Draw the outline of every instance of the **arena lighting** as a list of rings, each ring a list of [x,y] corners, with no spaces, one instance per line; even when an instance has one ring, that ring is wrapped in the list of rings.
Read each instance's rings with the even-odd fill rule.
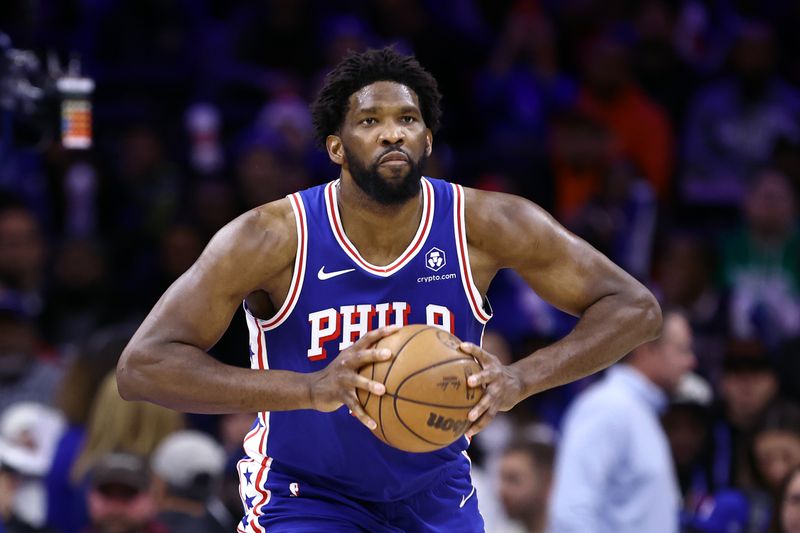
[[[34,51],[13,49],[10,37],[0,32],[0,114],[2,118],[0,125],[0,140],[6,141],[10,139],[17,144],[25,146],[44,146],[59,135],[62,146],[68,149],[86,150],[92,146],[92,111],[90,98],[95,86],[93,79],[81,75],[80,60],[74,54],[63,69],[55,53],[48,53],[46,69]]]

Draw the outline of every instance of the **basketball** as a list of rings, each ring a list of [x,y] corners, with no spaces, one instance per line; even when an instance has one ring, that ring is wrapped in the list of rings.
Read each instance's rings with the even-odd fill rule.
[[[395,356],[391,359],[364,366],[359,371],[361,375],[385,385],[387,391],[381,397],[357,388],[358,399],[365,411],[377,424],[374,435],[390,446],[409,452],[430,452],[447,446],[462,436],[469,426],[468,413],[482,397],[482,388],[468,388],[467,377],[482,370],[479,363],[471,356],[459,351],[460,340],[442,329],[424,325],[409,325],[382,339],[376,344],[376,348],[389,348]]]

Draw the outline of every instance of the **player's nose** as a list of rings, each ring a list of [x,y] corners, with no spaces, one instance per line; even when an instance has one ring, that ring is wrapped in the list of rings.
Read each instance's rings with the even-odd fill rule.
[[[396,145],[402,145],[405,139],[405,131],[398,125],[388,125],[382,129],[379,135],[379,141],[383,146]]]

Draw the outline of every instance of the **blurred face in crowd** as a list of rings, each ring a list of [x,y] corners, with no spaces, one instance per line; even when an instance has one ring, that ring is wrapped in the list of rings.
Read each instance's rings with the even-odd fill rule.
[[[733,63],[736,70],[745,84],[759,84],[766,80],[773,70],[775,55],[774,42],[771,30],[766,25],[758,24],[751,24],[743,30],[733,51]]]
[[[757,467],[769,489],[776,493],[787,475],[793,468],[800,465],[800,434],[788,431],[770,430],[761,433],[756,436],[753,450]]]
[[[800,533],[800,471],[795,470],[792,477],[789,481],[784,499],[781,503],[781,515],[780,519],[782,527],[782,531],[786,533]]]
[[[702,252],[700,243],[688,237],[674,237],[669,243],[659,267],[660,273],[660,284],[665,298],[668,303],[688,307],[700,296],[710,279],[710,267],[707,259]]]
[[[726,407],[726,413],[729,420],[734,426],[740,429],[749,429],[755,425],[769,403],[777,395],[778,383],[774,374],[769,368],[757,369],[753,368],[734,371],[727,371],[722,375],[721,384],[721,394]]]
[[[290,162],[275,148],[265,145],[256,145],[243,152],[237,163],[237,179],[247,207],[253,207],[279,199],[296,190],[302,186],[304,169],[300,166]]]
[[[584,63],[586,81],[595,95],[602,99],[609,99],[614,97],[627,82],[629,77],[627,51],[623,45],[610,39],[602,39],[592,46]]]
[[[147,492],[121,484],[112,483],[92,489],[88,496],[88,506],[91,524],[98,533],[139,533],[155,515],[155,507],[151,495]]]
[[[756,183],[747,198],[745,206],[745,212],[750,226],[757,235],[763,238],[783,238],[791,231],[794,226],[796,215],[794,191],[787,177],[778,171],[769,170],[762,173],[756,179]]]
[[[190,226],[177,224],[169,227],[162,238],[160,262],[163,272],[169,276],[171,280],[176,279],[186,271],[196,260],[202,252],[203,243],[196,230]]]
[[[0,386],[20,379],[34,361],[37,338],[34,325],[28,321],[6,316],[0,314]]]
[[[639,350],[641,357],[635,357],[636,365],[642,369],[651,381],[663,390],[670,393],[676,389],[682,377],[695,367],[696,361],[692,346],[693,342],[693,335],[689,324],[683,315],[676,313],[669,313],[665,318],[661,339],[642,346]]]
[[[670,408],[663,417],[662,422],[669,441],[673,457],[678,468],[690,466],[701,454],[707,437],[706,421],[699,406],[679,405]]]
[[[425,125],[416,94],[406,86],[395,82],[380,81],[364,87],[350,96],[348,109],[338,136],[328,136],[328,152],[335,154],[334,162],[340,162],[344,171],[348,172],[361,190],[378,203],[389,205],[403,203],[419,194],[421,173],[432,146],[432,133]]]
[[[0,213],[0,284],[6,284],[13,288],[30,289],[37,283],[41,274],[45,257],[45,249],[37,221],[31,213],[22,208],[13,208]]]
[[[156,169],[163,159],[163,143],[154,130],[145,126],[137,126],[128,131],[122,142],[122,164],[120,168],[123,175],[130,179],[139,179],[143,178]]]
[[[522,451],[512,450],[503,456],[500,463],[499,496],[504,509],[509,517],[527,524],[532,515],[539,514],[546,508],[551,480],[551,473],[543,471],[530,455]]]

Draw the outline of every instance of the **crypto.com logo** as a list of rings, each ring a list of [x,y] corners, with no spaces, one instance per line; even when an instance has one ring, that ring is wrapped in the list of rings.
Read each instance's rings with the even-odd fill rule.
[[[445,252],[435,247],[429,250],[425,255],[425,264],[427,268],[435,272],[439,270],[446,265]]]

